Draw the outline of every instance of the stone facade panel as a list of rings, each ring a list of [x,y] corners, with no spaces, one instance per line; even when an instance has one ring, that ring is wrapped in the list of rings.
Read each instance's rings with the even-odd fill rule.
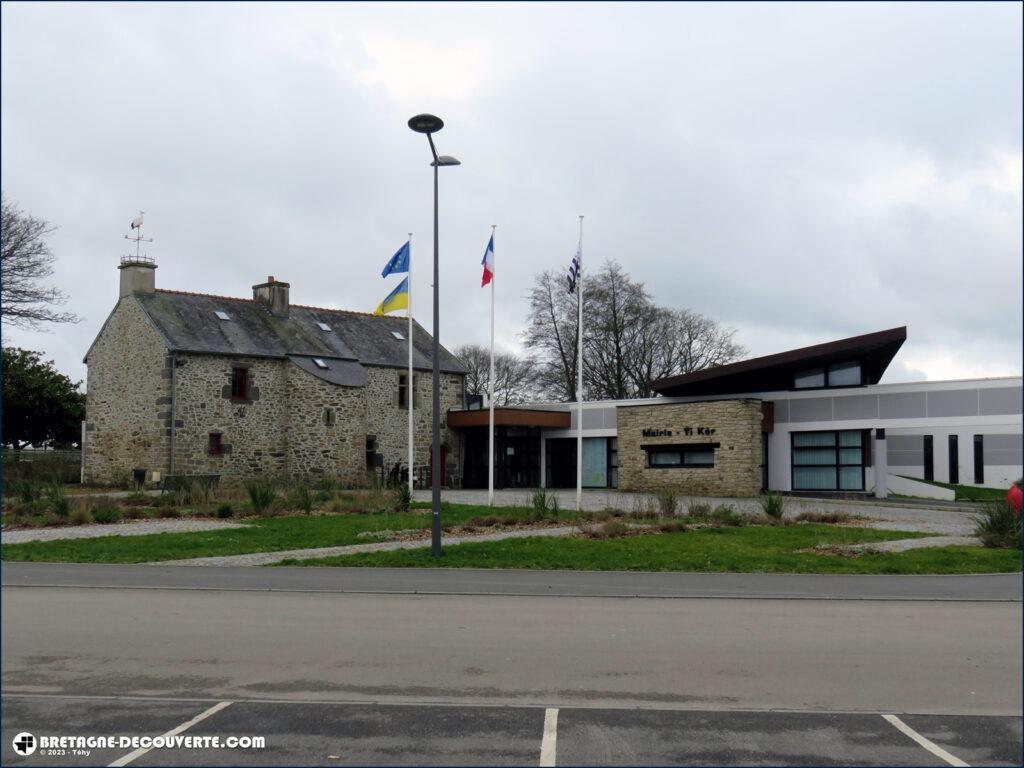
[[[619,489],[629,491],[647,491],[662,488],[677,489],[686,494],[716,496],[754,496],[760,493],[762,481],[761,401],[743,399],[621,407],[617,409],[618,433]],[[642,445],[697,444],[717,443],[714,466],[709,468],[651,468],[647,466],[647,454]],[[702,434],[700,430],[714,430],[713,434]]]

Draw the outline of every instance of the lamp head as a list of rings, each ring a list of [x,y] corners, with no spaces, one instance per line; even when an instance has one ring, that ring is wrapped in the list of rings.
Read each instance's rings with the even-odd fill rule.
[[[433,166],[456,166],[461,165],[460,161],[452,156],[443,155],[436,158],[438,159],[430,164]]]
[[[431,134],[440,130],[444,127],[444,123],[440,118],[430,114],[419,114],[409,119],[408,125],[413,131],[421,133]]]

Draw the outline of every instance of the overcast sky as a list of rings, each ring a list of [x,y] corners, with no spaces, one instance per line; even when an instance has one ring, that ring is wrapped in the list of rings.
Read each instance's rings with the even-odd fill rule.
[[[427,141],[405,126],[412,114],[432,111],[447,122],[436,138],[439,151],[460,158],[462,167],[441,169],[441,340],[447,346],[488,340],[489,291],[479,289],[481,258],[492,224],[496,224],[498,345],[516,350],[534,273],[566,267],[576,247],[578,214],[584,214],[585,269],[613,257],[662,304],[692,308],[738,329],[737,338],[754,356],[906,324],[909,337],[885,381],[1020,375],[1022,351],[1022,4],[622,4],[113,5],[2,4],[2,189],[10,201],[60,227],[49,241],[58,258],[56,280],[83,322],[37,334],[4,327],[4,343],[39,349],[75,378],[86,378],[81,358],[117,299],[118,258],[129,252],[128,223],[143,208],[159,287],[244,297],[269,275],[290,282],[292,302],[370,311],[398,280],[378,277],[383,264],[413,231],[414,314],[430,329],[431,173]]]

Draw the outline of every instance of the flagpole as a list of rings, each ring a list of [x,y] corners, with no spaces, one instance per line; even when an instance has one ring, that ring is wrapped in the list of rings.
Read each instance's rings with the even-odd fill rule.
[[[493,507],[494,487],[494,382],[495,375],[494,352],[495,304],[495,274],[492,270],[491,281],[490,334],[490,368],[488,392],[489,413],[488,472],[488,505]],[[491,245],[493,242],[496,225],[492,225],[492,232]]]
[[[407,305],[408,327],[408,367],[407,390],[408,418],[408,487],[411,500],[414,489],[414,399],[413,354],[412,279],[411,238],[413,233],[409,233],[408,276],[408,301]]]
[[[583,362],[583,295],[582,256],[583,215],[579,215],[579,237],[578,250],[580,254],[580,260],[576,280],[578,303],[578,325],[577,400],[577,482],[576,505],[577,511],[582,510],[582,479],[583,463],[582,440]]]

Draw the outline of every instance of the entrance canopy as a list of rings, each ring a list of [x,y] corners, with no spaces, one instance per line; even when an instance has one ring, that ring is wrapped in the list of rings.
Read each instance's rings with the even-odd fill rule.
[[[495,426],[518,426],[567,429],[571,426],[571,412],[501,407],[495,407],[494,412]],[[479,410],[449,410],[446,423],[452,428],[487,427],[489,423],[489,412],[486,408]]]

